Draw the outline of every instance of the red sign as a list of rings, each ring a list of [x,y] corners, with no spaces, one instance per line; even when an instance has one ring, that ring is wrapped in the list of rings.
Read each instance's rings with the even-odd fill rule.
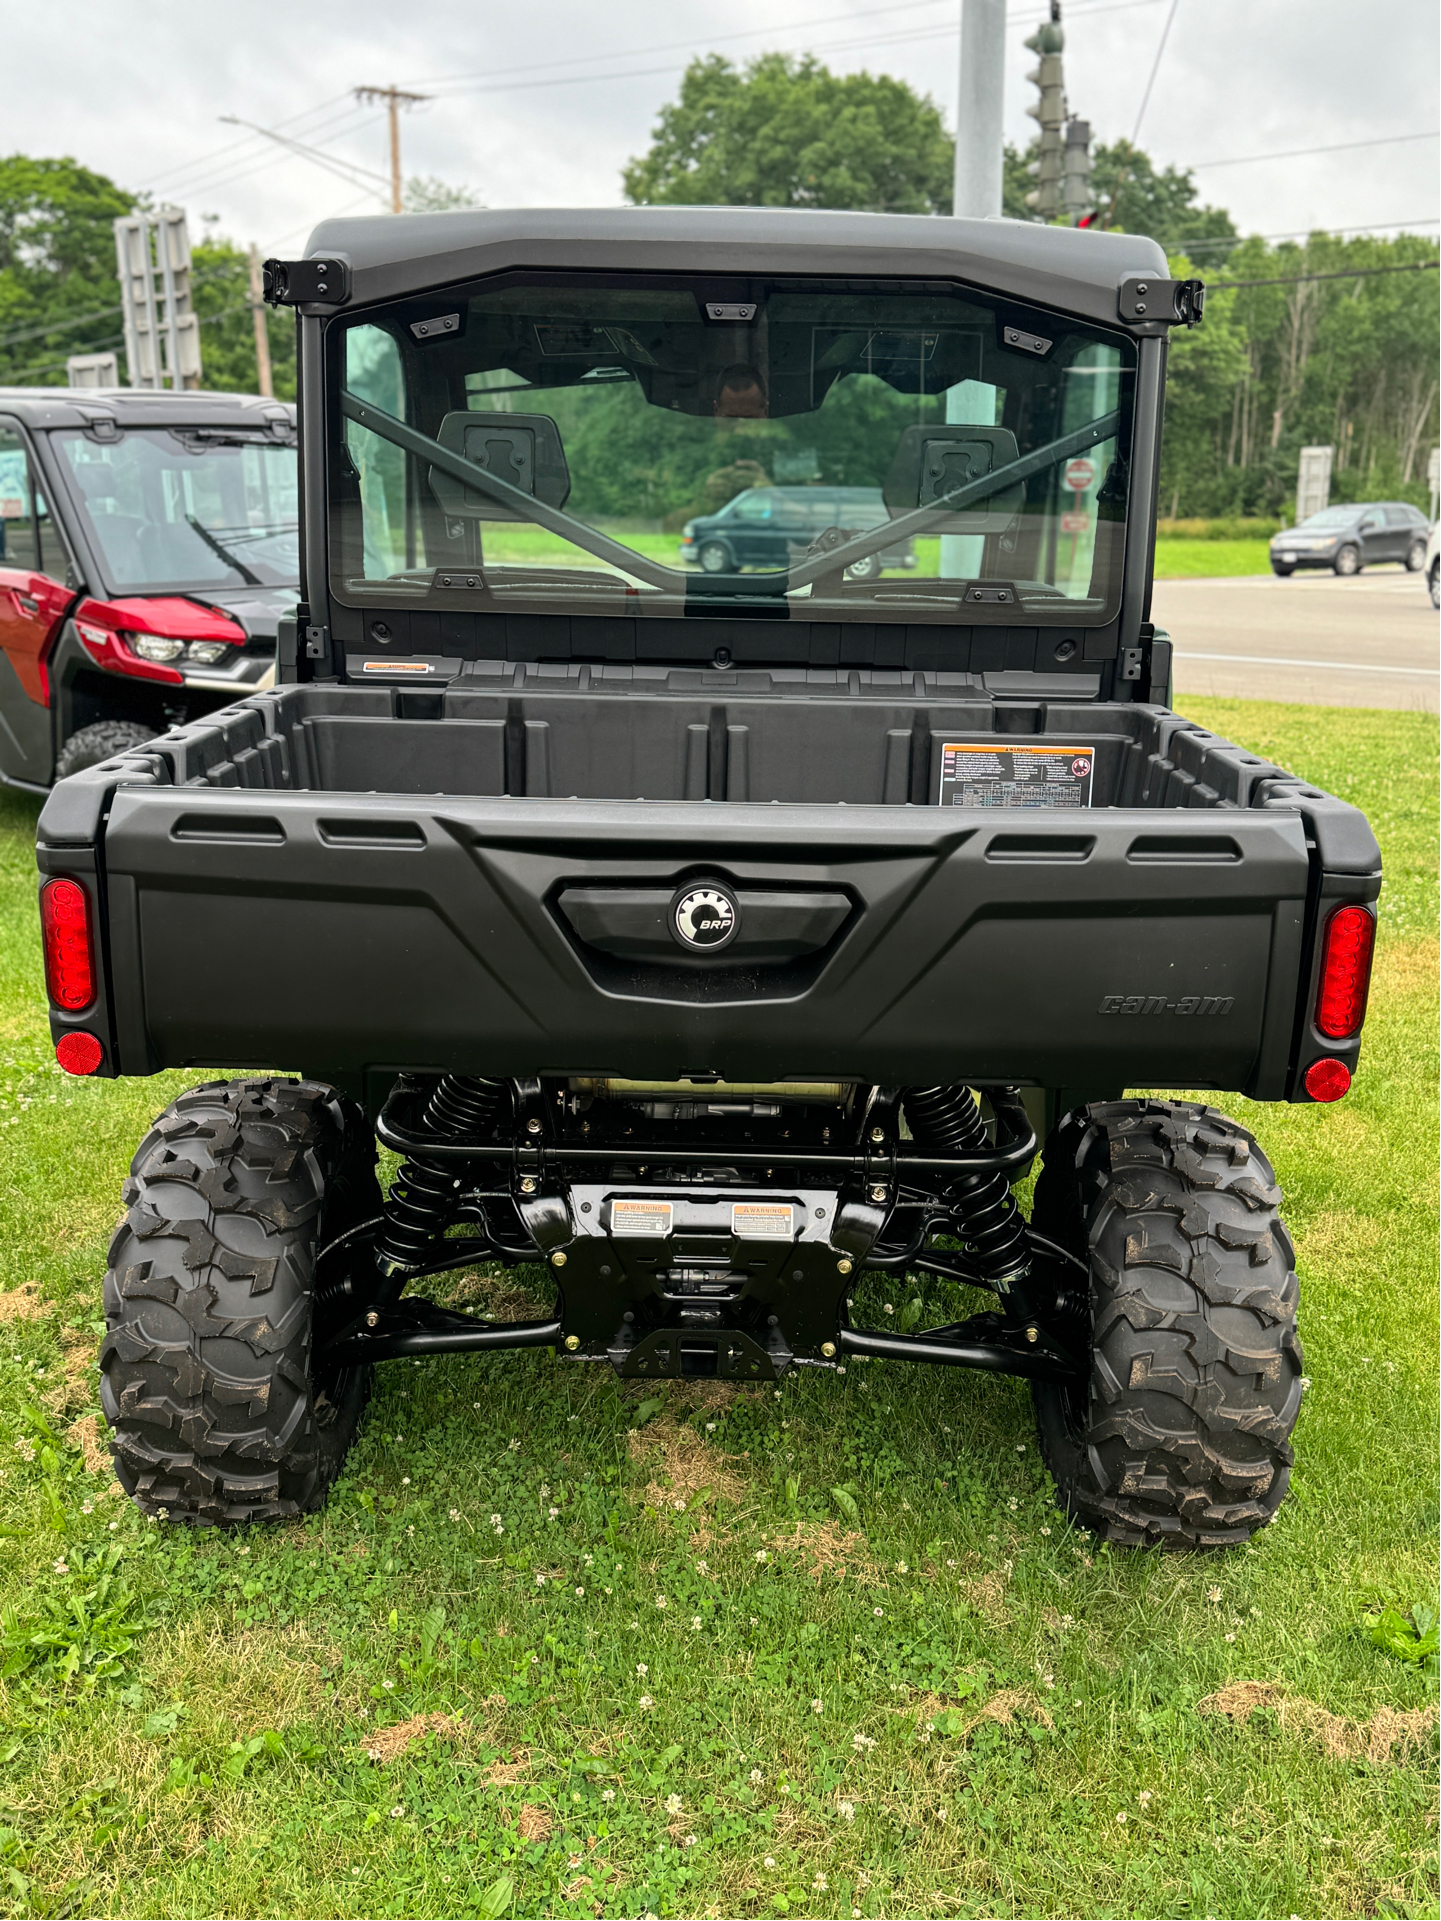
[[[1093,484],[1096,476],[1096,468],[1092,461],[1082,458],[1077,458],[1068,463],[1064,473],[1065,485],[1077,492],[1083,492]]]
[[[1062,515],[1060,520],[1061,532],[1078,535],[1087,531],[1091,523],[1090,515],[1083,512],[1068,512]]]

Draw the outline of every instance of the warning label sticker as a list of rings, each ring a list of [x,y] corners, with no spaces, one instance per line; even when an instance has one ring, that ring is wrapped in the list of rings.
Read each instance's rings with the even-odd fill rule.
[[[616,1199],[611,1202],[611,1233],[620,1238],[665,1237],[671,1233],[673,1210],[671,1202],[646,1199]]]
[[[793,1240],[795,1209],[791,1205],[755,1202],[733,1204],[731,1233],[736,1237],[763,1240]]]
[[[969,808],[1033,808],[1074,809],[1090,807],[1095,753],[1091,746],[1063,746],[1052,743],[1016,744],[1002,748],[993,743],[953,743],[942,746],[939,805]]]

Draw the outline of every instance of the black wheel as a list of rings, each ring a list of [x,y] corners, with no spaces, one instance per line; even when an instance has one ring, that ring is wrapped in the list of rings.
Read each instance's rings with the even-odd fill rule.
[[[1353,545],[1348,544],[1339,549],[1333,560],[1333,570],[1338,576],[1349,577],[1357,575],[1363,569],[1359,550]]]
[[[868,581],[878,578],[882,571],[881,557],[876,553],[858,560],[845,570],[847,578],[857,581]]]
[[[1072,1319],[1090,1329],[1088,1375],[1071,1386],[1038,1382],[1034,1388],[1040,1445],[1064,1508],[1102,1537],[1126,1545],[1207,1548],[1241,1544],[1273,1517],[1286,1493],[1293,1456],[1289,1440],[1303,1396],[1293,1248],[1276,1210],[1281,1197],[1269,1163],[1250,1134],[1214,1109],[1192,1103],[1135,1100],[1082,1108],[1067,1116],[1048,1141],[1032,1214],[1035,1229],[1087,1262],[1091,1297],[1072,1296]]]
[[[88,725],[78,730],[67,739],[57,756],[55,774],[57,780],[93,766],[155,738],[155,730],[138,723],[121,720],[106,720]]]
[[[734,570],[734,564],[729,550],[722,541],[712,540],[702,544],[698,551],[698,561],[702,570],[710,574],[720,574]]]
[[[1430,598],[1433,609],[1441,609],[1441,564],[1433,563],[1428,576],[1428,585]]]
[[[1410,546],[1407,551],[1404,564],[1407,571],[1413,573],[1421,570],[1425,564],[1426,550],[1426,541],[1417,538]]]
[[[101,1397],[121,1483],[145,1512],[196,1523],[234,1523],[294,1516],[320,1507],[353,1439],[368,1389],[368,1369],[321,1373],[311,1365],[315,1342],[356,1311],[348,1262],[363,1287],[368,1266],[368,1236],[325,1255],[338,1239],[381,1213],[373,1138],[360,1110],[327,1087],[277,1078],[208,1083],[181,1095],[157,1120],[134,1157],[123,1194],[127,1209],[112,1241],[104,1295],[108,1333],[101,1350]]]
[[[1290,577],[1295,571],[1294,565],[1282,564],[1272,562],[1272,571],[1277,577],[1286,578]]]

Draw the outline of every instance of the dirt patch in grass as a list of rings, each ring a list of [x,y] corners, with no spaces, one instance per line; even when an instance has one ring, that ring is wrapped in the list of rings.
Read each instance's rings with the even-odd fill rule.
[[[41,1397],[48,1411],[62,1418],[76,1406],[92,1398],[89,1378],[97,1354],[97,1342],[88,1332],[67,1329],[61,1334],[62,1352],[62,1377]]]
[[[526,1803],[520,1809],[516,1824],[520,1839],[532,1843],[545,1842],[553,1831],[554,1822],[548,1811],[534,1804]]]
[[[401,1757],[430,1733],[460,1733],[466,1726],[458,1715],[445,1715],[437,1712],[417,1715],[406,1721],[373,1731],[366,1739],[365,1751],[369,1759],[382,1765],[388,1765]]]
[[[1307,1698],[1290,1695],[1280,1683],[1249,1680],[1231,1683],[1197,1703],[1199,1713],[1224,1716],[1235,1724],[1243,1726],[1257,1709],[1271,1711],[1284,1729],[1296,1728],[1312,1739],[1330,1759],[1364,1759],[1373,1764],[1384,1764],[1398,1748],[1403,1758],[1419,1745],[1437,1723],[1437,1705],[1405,1711],[1382,1705],[1365,1721],[1357,1721],[1332,1713]]]
[[[529,1771],[531,1763],[530,1751],[519,1748],[512,1748],[509,1761],[497,1761],[482,1770],[480,1778],[484,1784],[490,1787],[509,1787],[518,1784]],[[505,1697],[499,1697],[503,1703]]]
[[[827,1520],[819,1523],[797,1522],[791,1534],[776,1534],[771,1537],[772,1550],[778,1555],[792,1557],[819,1583],[828,1576],[853,1578],[860,1585],[875,1586],[882,1581],[882,1574],[864,1535],[857,1531],[843,1532],[835,1522]]]
[[[1004,1569],[996,1569],[978,1579],[962,1584],[965,1598],[974,1611],[980,1615],[989,1626],[1000,1628],[1008,1624],[1009,1616],[1006,1604],[1006,1592],[1010,1571],[1008,1563]]]
[[[40,1318],[46,1312],[39,1299],[38,1283],[26,1282],[7,1292],[0,1292],[0,1323]]]
[[[82,1453],[84,1469],[92,1474],[110,1470],[112,1458],[99,1415],[90,1414],[79,1417],[66,1429],[65,1440]]]
[[[627,1440],[632,1461],[653,1474],[640,1497],[648,1507],[682,1509],[705,1493],[736,1502],[745,1493],[746,1483],[730,1464],[726,1456],[688,1424],[659,1419],[629,1433]]]

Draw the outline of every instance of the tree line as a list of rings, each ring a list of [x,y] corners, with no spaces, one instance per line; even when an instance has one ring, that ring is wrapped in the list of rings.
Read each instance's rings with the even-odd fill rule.
[[[1188,169],[1156,166],[1144,151],[1123,140],[1096,147],[1093,176],[1099,220],[1113,229],[1150,235],[1166,248],[1174,275],[1201,274],[1210,284],[1204,327],[1173,336],[1161,483],[1163,513],[1181,516],[1285,516],[1293,498],[1300,447],[1334,444],[1333,499],[1402,498],[1426,505],[1425,464],[1438,433],[1435,241],[1417,237],[1341,239],[1319,234],[1296,243],[1241,237],[1226,210],[1201,202]],[[740,67],[716,54],[693,59],[674,99],[660,111],[648,150],[623,169],[622,189],[631,203],[836,208],[931,214],[950,213],[954,143],[934,102],[885,74],[833,74],[815,57],[768,53]],[[66,355],[120,345],[120,315],[111,221],[141,203],[118,183],[70,159],[0,158],[0,383],[64,385]],[[246,252],[202,218],[194,247],[194,303],[201,320],[205,386],[243,390],[255,386],[256,368]],[[294,396],[294,337],[290,318],[267,313],[276,392]],[[1006,149],[1004,212],[1028,219],[1029,153]],[[417,206],[467,199],[431,181]]]

